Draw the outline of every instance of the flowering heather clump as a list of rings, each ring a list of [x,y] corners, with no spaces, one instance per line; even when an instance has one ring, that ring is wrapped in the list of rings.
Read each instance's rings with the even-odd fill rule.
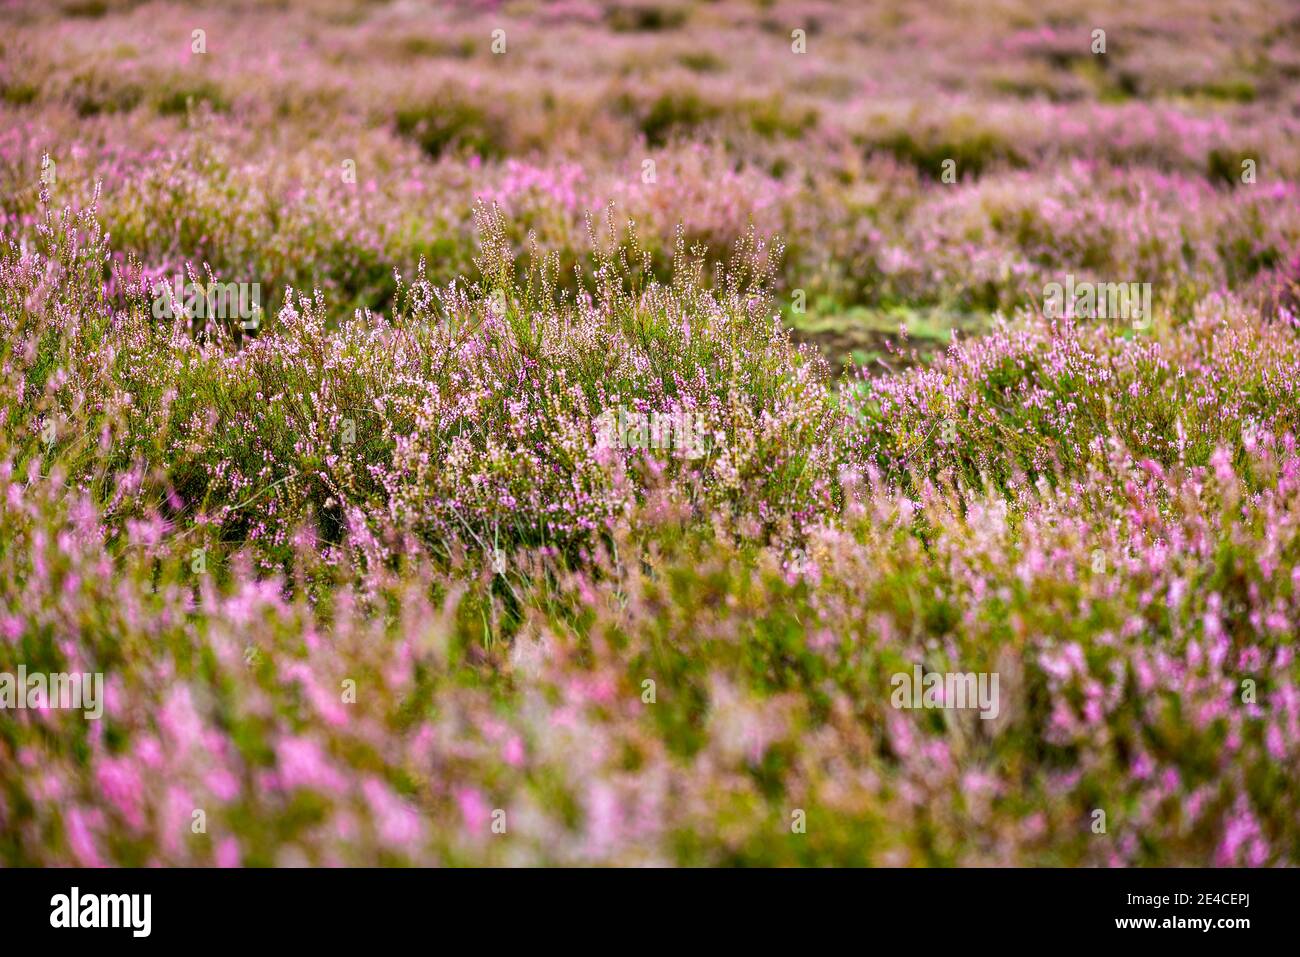
[[[1106,4],[1106,51],[1093,51],[1094,10],[1066,0],[1041,24],[1031,3],[968,11],[922,3],[376,4],[341,0],[228,8],[110,2],[5,5],[0,17],[0,865],[1300,865],[1300,155],[1300,18],[1280,0],[1222,19],[1215,3]],[[1046,287],[1145,285],[1148,311],[1098,319],[1046,309]],[[54,676],[100,676],[100,695],[70,707]],[[232,316],[210,291],[256,285],[261,300]],[[201,313],[163,296],[175,276],[209,294]]]

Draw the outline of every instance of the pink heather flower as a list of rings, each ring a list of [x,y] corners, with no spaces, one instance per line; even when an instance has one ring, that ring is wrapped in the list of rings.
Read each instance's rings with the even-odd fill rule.
[[[204,779],[205,786],[215,797],[224,802],[231,802],[237,797],[240,791],[240,783],[237,777],[224,767],[217,767],[208,772]]]
[[[1134,669],[1136,673],[1139,688],[1144,692],[1148,691],[1154,686],[1155,680],[1155,675],[1150,665],[1145,658],[1139,657],[1134,662]]]
[[[1247,855],[1249,866],[1260,866],[1267,860],[1268,847],[1263,839],[1258,825],[1244,796],[1239,796],[1228,819],[1222,840],[1216,851],[1216,863],[1220,866],[1232,866],[1240,864],[1239,855],[1243,847],[1247,849]]]
[[[521,738],[517,735],[509,738],[504,745],[502,757],[507,764],[513,767],[520,767],[524,764],[525,758],[525,749]]]
[[[300,682],[312,707],[328,725],[340,727],[346,724],[349,718],[346,705],[343,704],[341,695],[321,685],[316,676],[304,662],[294,662],[285,668],[284,675],[286,679]]]
[[[279,742],[276,749],[280,786],[287,791],[302,788],[331,793],[340,793],[346,789],[346,779],[330,763],[314,740],[298,737],[286,737]]]
[[[1280,726],[1275,723],[1270,723],[1266,733],[1266,745],[1270,756],[1279,761],[1285,760],[1286,755],[1286,746]]]
[[[179,851],[183,834],[188,833],[196,809],[193,799],[182,787],[172,785],[167,790],[161,816],[161,840],[167,853],[174,855]]]
[[[597,856],[610,852],[619,842],[621,829],[622,813],[617,794],[607,783],[596,781],[589,790],[586,802],[586,828],[588,853]]]
[[[215,849],[216,866],[220,868],[231,868],[238,867],[241,859],[239,844],[233,836],[225,836],[217,842]]]
[[[1075,672],[1082,673],[1085,669],[1085,663],[1082,648],[1076,643],[1070,643],[1053,651],[1042,653],[1039,657],[1039,666],[1051,676],[1060,681],[1066,680]]]
[[[1256,868],[1264,866],[1268,861],[1269,847],[1266,841],[1261,838],[1256,838],[1250,843],[1247,854],[1247,862],[1248,866]]]
[[[423,825],[415,811],[378,779],[372,777],[366,779],[362,786],[363,793],[375,820],[381,839],[387,844],[394,847],[407,847],[422,841]]]
[[[914,742],[911,725],[907,720],[897,713],[890,713],[887,718],[887,726],[889,734],[891,749],[899,754],[906,754],[911,753]]]
[[[1171,611],[1176,611],[1181,605],[1187,591],[1187,585],[1186,580],[1180,577],[1172,580],[1169,585],[1167,601],[1168,607]]]
[[[142,766],[151,770],[158,770],[164,761],[161,747],[157,738],[151,735],[141,735],[135,740],[133,752],[137,760]]]
[[[143,783],[137,769],[125,758],[110,758],[100,760],[96,770],[96,782],[100,791],[110,804],[118,810],[133,829],[141,829],[144,825],[143,810],[140,803],[143,796]]]
[[[1037,811],[1025,819],[1022,825],[1023,833],[1026,838],[1031,840],[1036,839],[1046,832],[1047,826],[1047,819],[1043,812]]]
[[[202,724],[193,704],[189,688],[185,685],[177,685],[170,691],[159,718],[159,724],[164,736],[179,753],[184,754],[199,741]]]
[[[552,729],[560,729],[573,730],[579,727],[580,722],[578,709],[569,704],[556,709],[551,715],[550,724]]]
[[[1045,732],[1045,739],[1052,743],[1064,744],[1072,738],[1077,729],[1077,723],[1069,704],[1063,700],[1057,700],[1053,705],[1048,726]]]
[[[1232,466],[1231,454],[1226,446],[1220,445],[1213,452],[1210,461],[1211,465],[1219,482],[1225,486],[1236,486],[1236,476]]]
[[[334,832],[337,839],[344,844],[352,842],[356,837],[359,831],[357,818],[349,812],[342,811],[334,816]]]
[[[98,822],[98,812],[84,812],[79,808],[74,807],[67,811],[64,818],[65,830],[70,847],[80,866],[97,868],[105,866],[97,848],[92,832],[92,821]]]

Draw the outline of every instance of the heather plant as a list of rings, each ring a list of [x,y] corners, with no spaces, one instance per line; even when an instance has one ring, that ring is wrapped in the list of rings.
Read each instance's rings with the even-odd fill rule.
[[[1271,0],[1224,18],[1212,3],[1051,5],[1051,10],[825,3],[380,5],[323,0],[235,10],[172,4],[7,5],[0,58],[0,864],[93,866],[496,865],[1294,866],[1300,855],[1294,796],[1300,777],[1300,514],[1300,235],[1293,10]],[[1143,320],[1057,310],[1046,289],[1073,283],[1149,288]],[[7,692],[17,674],[102,676],[102,715]],[[256,316],[160,309],[160,282],[207,290],[257,285]],[[963,675],[994,699],[975,709],[945,697]]]

